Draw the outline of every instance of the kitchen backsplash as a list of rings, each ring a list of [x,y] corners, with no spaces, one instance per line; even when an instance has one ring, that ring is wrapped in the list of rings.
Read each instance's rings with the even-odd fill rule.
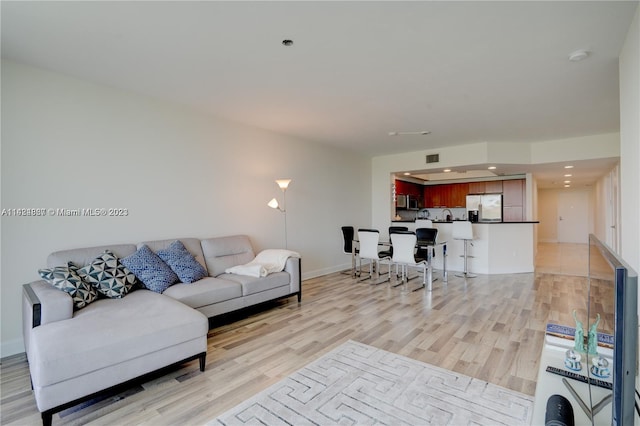
[[[418,211],[414,210],[404,210],[398,209],[397,214],[400,218],[400,220],[415,220],[416,218],[421,219],[429,219],[434,221],[445,220],[450,210],[453,220],[466,220],[468,213],[465,208],[453,208],[449,209],[437,208],[426,208]],[[395,219],[398,220],[397,216]]]

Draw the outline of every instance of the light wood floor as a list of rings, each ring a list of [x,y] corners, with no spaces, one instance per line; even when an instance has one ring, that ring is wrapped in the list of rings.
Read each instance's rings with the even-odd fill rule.
[[[572,323],[571,310],[584,302],[584,277],[537,272],[530,274],[482,276],[466,280],[450,275],[448,285],[436,280],[433,292],[404,292],[387,284],[376,286],[337,273],[305,281],[303,285],[303,301],[299,305],[293,297],[232,323],[213,328],[209,334],[206,372],[200,373],[196,362],[85,408],[72,409],[54,416],[54,424],[203,424],[349,339],[367,344],[484,380],[531,395],[535,392],[536,378],[546,322]],[[0,423],[4,425],[38,424],[40,420],[30,388],[28,367],[23,354],[2,359],[0,386],[1,394]]]
[[[559,243],[539,243],[536,258],[536,271],[542,273],[548,273],[570,275],[587,276],[588,271],[589,250],[589,244]]]

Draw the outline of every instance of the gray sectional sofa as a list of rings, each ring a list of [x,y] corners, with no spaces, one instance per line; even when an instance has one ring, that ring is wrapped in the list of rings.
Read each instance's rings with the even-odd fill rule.
[[[228,268],[249,263],[256,257],[247,235],[205,239],[186,238],[178,240],[206,271],[207,276],[191,283],[177,283],[164,290],[162,294],[146,289],[131,291],[121,298],[100,298],[79,309],[70,295],[42,280],[23,285],[23,333],[35,399],[45,425],[51,424],[53,414],[106,391],[128,384],[160,369],[196,359],[200,359],[200,370],[204,372],[209,318],[268,301],[293,296],[301,300],[301,263],[299,257],[288,257],[282,271],[262,276],[249,276],[225,273]],[[167,247],[177,239],[131,244],[112,245],[54,252],[47,258],[49,268],[70,263],[78,267],[86,266],[108,249],[121,260],[133,255],[144,245],[156,252]]]

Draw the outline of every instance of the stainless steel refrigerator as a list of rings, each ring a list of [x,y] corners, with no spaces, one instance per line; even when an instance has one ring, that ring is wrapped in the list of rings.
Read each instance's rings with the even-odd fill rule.
[[[502,222],[502,194],[485,194],[483,195],[467,195],[466,200],[466,205],[467,211],[479,211],[479,221],[484,222]]]

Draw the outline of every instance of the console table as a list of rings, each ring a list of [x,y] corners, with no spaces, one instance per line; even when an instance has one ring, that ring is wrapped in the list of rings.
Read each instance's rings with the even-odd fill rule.
[[[576,425],[591,425],[591,421],[585,413],[576,399],[562,381],[563,376],[545,371],[550,366],[569,371],[564,364],[566,351],[573,346],[573,340],[567,340],[567,345],[560,345],[545,340],[545,345],[542,351],[537,379],[532,425],[544,425],[547,400],[554,394],[563,395],[572,405]],[[589,386],[585,383],[572,379],[566,379],[587,406],[595,405],[613,391],[593,385],[591,387],[591,402],[589,398]],[[612,402],[608,402],[599,413],[594,416],[594,425],[611,426]],[[598,347],[598,353],[607,359],[612,367],[612,350]],[[582,358],[582,370],[576,373],[587,377],[587,367],[586,356]],[[612,376],[601,380],[612,383]]]

